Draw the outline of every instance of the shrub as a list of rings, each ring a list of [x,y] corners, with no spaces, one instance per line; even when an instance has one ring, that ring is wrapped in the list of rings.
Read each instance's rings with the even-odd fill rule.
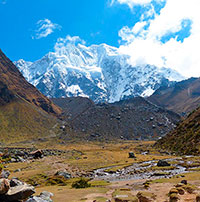
[[[90,180],[82,178],[81,179],[77,181],[72,184],[72,188],[80,189],[81,188],[85,188],[92,187],[90,186],[92,185],[87,182]]]

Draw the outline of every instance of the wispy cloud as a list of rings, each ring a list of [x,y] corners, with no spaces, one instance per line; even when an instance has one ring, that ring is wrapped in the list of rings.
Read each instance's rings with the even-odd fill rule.
[[[110,0],[110,4],[111,6],[115,4],[116,3],[123,4],[127,4],[131,9],[136,5],[145,5],[151,3],[153,1],[158,1],[156,0]],[[162,0],[158,0],[160,1]]]
[[[119,3],[126,3],[132,10],[135,5],[140,3],[143,6],[148,9],[146,13],[141,14],[140,20],[132,27],[124,27],[118,32],[121,39],[120,51],[125,54],[129,54],[131,57],[130,63],[134,65],[148,64],[155,65],[159,67],[163,66],[172,68],[178,71],[187,77],[194,76],[200,76],[200,59],[199,61],[200,43],[200,4],[199,0],[149,0],[115,0]],[[161,5],[163,2],[163,6],[157,13],[153,7]]]
[[[39,39],[44,38],[51,34],[56,30],[58,29],[59,31],[62,27],[61,26],[57,24],[52,22],[48,19],[43,19],[45,20],[39,20],[36,24],[37,27],[35,31],[34,36],[32,36],[32,39]]]
[[[72,36],[68,35],[64,38],[58,38],[58,39],[54,47],[56,53],[57,52],[58,54],[62,54],[61,55],[67,51],[68,51],[68,46],[75,45],[79,43],[82,44],[83,44],[87,43],[78,36],[76,36],[70,37]]]

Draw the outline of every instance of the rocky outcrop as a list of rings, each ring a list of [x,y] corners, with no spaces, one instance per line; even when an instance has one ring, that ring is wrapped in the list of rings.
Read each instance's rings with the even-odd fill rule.
[[[44,191],[38,196],[32,196],[35,192],[35,191],[34,187],[23,182],[22,182],[16,178],[13,178],[10,180],[3,178],[1,178],[0,181],[0,202],[18,202],[22,201],[31,202],[53,202],[50,198],[54,195],[52,194]]]

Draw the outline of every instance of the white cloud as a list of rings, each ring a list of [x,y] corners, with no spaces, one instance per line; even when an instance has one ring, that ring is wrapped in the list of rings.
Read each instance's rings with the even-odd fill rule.
[[[40,20],[36,23],[37,29],[35,31],[35,36],[31,37],[34,39],[37,39],[44,38],[51,34],[57,29],[59,29],[60,31],[61,27],[61,26],[57,24],[53,23],[48,19],[43,19],[45,20]]]
[[[143,5],[141,6],[147,5],[154,1],[161,2],[166,1],[164,0],[111,0],[110,3],[110,5],[113,5],[114,3],[127,4],[131,9],[136,5]]]
[[[68,45],[72,44],[76,44],[78,43],[83,44],[87,43],[78,36],[76,36],[70,37],[72,36],[68,35],[64,38],[58,38],[58,39],[54,47],[54,48],[57,53],[62,55],[65,51],[66,50]]]
[[[165,0],[166,2],[165,6],[161,10],[159,15],[154,12],[154,15],[153,19],[141,17],[141,22],[136,23],[134,27],[130,28],[126,26],[119,31],[119,35],[126,44],[120,46],[120,52],[131,55],[131,59],[130,62],[135,65],[146,63],[154,65],[161,67],[163,66],[172,68],[178,71],[184,75],[188,77],[193,76],[200,76],[200,56],[199,58],[200,48],[200,1],[198,0]],[[165,42],[162,41],[162,38],[171,34],[176,33],[185,28],[184,22],[186,21],[192,22],[191,23],[190,35],[185,38],[181,41],[177,41],[177,37],[172,38]],[[130,7],[139,2],[144,4],[151,3],[150,5],[153,6],[150,0],[144,0],[139,1],[135,0],[118,0],[119,3],[127,3]],[[153,10],[148,12],[153,12]]]

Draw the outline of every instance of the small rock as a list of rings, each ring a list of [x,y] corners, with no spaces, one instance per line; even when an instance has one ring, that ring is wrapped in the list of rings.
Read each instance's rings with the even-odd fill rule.
[[[172,193],[178,194],[178,190],[176,188],[172,188],[169,192],[169,194],[174,194]]]
[[[181,183],[187,185],[187,180],[182,180]]]
[[[177,189],[179,194],[182,195],[184,195],[185,192],[183,188],[182,187],[178,187]]]
[[[21,169],[17,169],[13,171],[14,173],[19,172],[21,172]]]
[[[129,158],[136,158],[136,157],[134,153],[135,152],[129,152]]]
[[[166,167],[171,165],[166,161],[164,160],[159,160],[157,164],[158,167]]]
[[[170,195],[170,199],[169,202],[176,202],[180,200],[179,196],[175,193],[174,193]]]
[[[185,185],[181,183],[179,183],[175,186],[178,187],[183,187]]]
[[[10,187],[9,181],[6,179],[0,179],[0,195],[5,194],[7,193]]]
[[[64,171],[59,171],[54,175],[58,176],[62,176],[67,179],[70,179],[72,177],[71,174],[68,173]]]
[[[45,191],[44,191],[38,196],[36,196],[32,197],[25,202],[53,202],[51,198],[53,195],[52,193]]]
[[[8,179],[9,175],[10,177],[10,172],[5,170],[2,170],[0,178],[4,178]]]
[[[43,152],[41,150],[37,150],[32,152],[31,151],[30,156],[32,156],[34,159],[43,158]]]
[[[156,198],[156,195],[150,192],[139,192],[138,191],[137,196],[139,200],[139,202],[155,202]]]

